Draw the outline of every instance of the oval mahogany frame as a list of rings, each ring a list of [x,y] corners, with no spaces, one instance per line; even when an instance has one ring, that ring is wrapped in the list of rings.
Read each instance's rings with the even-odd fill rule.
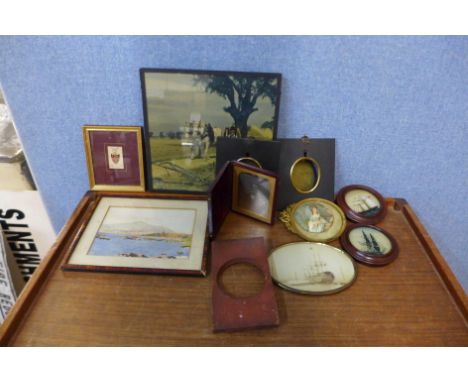
[[[381,266],[386,265],[394,261],[398,256],[399,252],[399,248],[397,243],[393,236],[381,228],[373,225],[363,224],[352,224],[347,227],[339,240],[341,245],[342,249],[352,256],[356,260],[362,263],[370,265]],[[355,228],[366,228],[373,229],[380,232],[388,238],[391,244],[392,248],[390,252],[384,255],[377,256],[373,255],[368,252],[358,250],[351,242],[349,239],[349,233]]]
[[[387,207],[385,201],[383,197],[380,193],[373,189],[367,186],[361,185],[350,185],[344,187],[337,193],[335,201],[341,208],[344,212],[347,218],[352,221],[358,223],[362,224],[373,225],[378,223],[382,221],[385,217],[387,213]],[[364,216],[361,214],[351,209],[346,202],[345,197],[346,193],[355,189],[360,189],[368,192],[375,196],[379,202],[381,206],[380,211],[376,215],[369,217]]]

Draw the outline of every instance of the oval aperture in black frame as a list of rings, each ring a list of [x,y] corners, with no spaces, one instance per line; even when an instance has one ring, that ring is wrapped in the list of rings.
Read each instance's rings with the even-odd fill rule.
[[[319,163],[314,159],[307,156],[303,156],[294,161],[295,162],[291,165],[290,174],[290,179],[291,183],[295,190],[303,194],[307,194],[313,192],[318,186],[320,182],[321,175],[321,171]]]

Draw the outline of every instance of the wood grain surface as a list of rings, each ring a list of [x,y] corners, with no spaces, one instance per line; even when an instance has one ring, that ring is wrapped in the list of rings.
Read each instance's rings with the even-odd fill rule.
[[[468,346],[467,297],[410,207],[402,200],[388,200],[388,216],[379,225],[395,237],[400,247],[400,254],[396,261],[384,267],[374,267],[358,264],[358,277],[352,287],[334,295],[322,296],[299,295],[274,287],[280,315],[280,326],[276,328],[229,333],[213,333],[210,274],[207,278],[177,276],[114,274],[86,272],[64,272],[59,268],[63,260],[63,244],[73,236],[73,228],[66,228],[46,260],[41,265],[26,289],[0,329],[0,345],[24,346],[247,346]],[[263,236],[270,248],[290,242],[302,241],[299,237],[287,231],[280,222],[272,226],[230,212],[216,239],[233,239]],[[239,275],[239,285],[258,281],[247,272]],[[83,212],[82,202],[72,219],[79,219]],[[340,246],[337,240],[331,245]]]

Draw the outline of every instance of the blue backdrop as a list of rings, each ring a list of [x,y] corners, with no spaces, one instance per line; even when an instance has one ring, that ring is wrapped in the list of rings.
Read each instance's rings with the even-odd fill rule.
[[[468,126],[468,38],[464,37],[73,37],[6,37],[0,37],[0,79],[34,175],[57,231],[61,228],[88,187],[88,179],[81,132],[83,124],[112,124],[143,125],[139,67],[145,67],[280,72],[283,79],[278,135],[282,137],[335,137],[337,141],[336,156],[337,163],[336,188],[352,183],[368,184],[387,196],[403,197],[409,201],[463,285],[468,290],[467,130]]]

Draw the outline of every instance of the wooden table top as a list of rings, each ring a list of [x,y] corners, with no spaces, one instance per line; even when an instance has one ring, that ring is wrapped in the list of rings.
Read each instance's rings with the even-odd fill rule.
[[[374,267],[358,264],[358,278],[351,287],[337,294],[324,296],[301,295],[292,293],[275,286],[275,292],[280,314],[280,325],[275,328],[228,333],[213,333],[211,298],[211,275],[205,278],[176,276],[117,274],[86,272],[64,272],[59,268],[63,261],[60,243],[67,234],[66,230],[30,282],[0,329],[0,344],[20,346],[176,346],[449,346],[468,346],[467,297],[429,237],[406,202],[389,200],[388,216],[379,226],[390,232],[397,240],[400,247],[400,254],[396,261],[384,267]],[[290,242],[302,241],[299,237],[289,232],[278,222],[273,227],[230,212],[216,239],[233,239],[251,237],[265,237],[269,249]],[[235,275],[241,286],[253,282],[248,272],[240,272]],[[339,242],[330,243],[339,247]]]

